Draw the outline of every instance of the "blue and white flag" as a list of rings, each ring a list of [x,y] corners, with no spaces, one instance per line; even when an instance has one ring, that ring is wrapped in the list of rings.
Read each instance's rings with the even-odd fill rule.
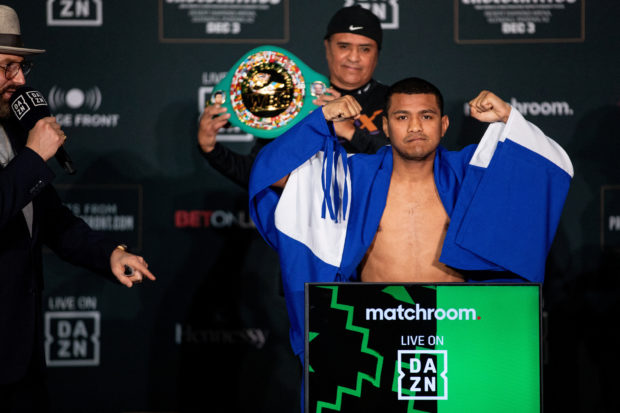
[[[298,125],[263,149],[255,159],[250,182],[250,214],[259,231],[271,246],[278,251],[291,327],[291,341],[294,352],[303,359],[304,339],[304,282],[355,281],[357,268],[374,239],[386,202],[392,170],[392,149],[388,146],[373,155],[345,153],[320,110],[316,110]],[[483,281],[494,282],[503,280],[543,282],[546,257],[555,233],[573,172],[569,158],[561,148],[513,109],[507,123],[491,123],[479,145],[471,145],[460,151],[448,151],[441,147],[437,148],[434,166],[435,183],[442,202],[451,221],[444,242],[440,261],[459,270],[488,271],[495,275]],[[289,175],[285,190],[272,189],[271,185]]]
[[[322,111],[316,110],[287,133],[265,147],[255,160],[250,181],[250,214],[259,231],[271,246],[278,251],[288,312],[291,323],[291,342],[296,355],[301,355],[304,348],[304,282],[347,281],[356,276],[355,270],[373,239],[383,211],[391,172],[391,158],[384,155],[391,153],[385,148],[382,155],[361,155],[349,156],[338,143],[331,127],[324,119]],[[281,193],[270,186],[289,174],[286,186]],[[376,199],[371,198],[372,193],[378,193]],[[384,159],[390,162],[383,168]]]
[[[466,169],[465,178],[461,185],[439,261],[461,270],[487,270],[508,271],[532,282],[543,283],[546,259],[555,234],[573,173],[572,163],[564,150],[534,125],[526,121],[514,107],[506,124],[499,122],[489,125]]]

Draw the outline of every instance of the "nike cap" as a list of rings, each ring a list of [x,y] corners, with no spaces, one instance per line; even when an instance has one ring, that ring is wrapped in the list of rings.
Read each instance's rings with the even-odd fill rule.
[[[341,9],[336,12],[329,22],[327,28],[327,32],[324,38],[327,39],[333,34],[338,33],[351,33],[361,35],[370,38],[376,42],[379,49],[381,49],[382,37],[382,29],[379,19],[370,11],[356,4],[355,6],[347,7]]]

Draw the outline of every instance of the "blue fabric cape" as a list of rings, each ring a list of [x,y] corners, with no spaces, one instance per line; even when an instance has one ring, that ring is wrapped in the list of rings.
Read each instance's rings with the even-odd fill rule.
[[[304,340],[304,282],[355,281],[357,268],[374,238],[385,206],[392,170],[392,148],[388,145],[374,155],[359,154],[347,155],[338,143],[331,126],[324,118],[321,110],[316,110],[301,122],[262,150],[255,160],[249,186],[251,217],[264,238],[279,254],[285,294],[291,326],[290,337],[293,350],[303,362]],[[528,122],[513,108],[507,123],[491,123],[480,143],[452,152],[438,146],[434,164],[435,181],[442,203],[451,220],[443,246],[440,261],[462,271],[484,271],[487,277],[474,280],[487,282],[510,281],[543,282],[546,257],[556,230],[573,172],[569,158],[559,145],[547,137],[535,126]],[[270,188],[273,183],[290,174],[285,189],[281,191]]]

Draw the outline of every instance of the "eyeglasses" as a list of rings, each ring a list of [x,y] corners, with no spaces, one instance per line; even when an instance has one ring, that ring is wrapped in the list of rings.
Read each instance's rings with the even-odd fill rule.
[[[11,80],[12,79],[18,75],[20,68],[25,78],[33,67],[33,62],[27,61],[23,61],[21,62],[13,62],[9,63],[5,66],[0,65],[0,69],[4,69],[4,75],[7,80]]]

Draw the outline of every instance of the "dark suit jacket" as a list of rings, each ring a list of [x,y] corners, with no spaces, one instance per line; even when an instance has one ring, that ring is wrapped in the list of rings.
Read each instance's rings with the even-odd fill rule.
[[[8,135],[16,156],[4,169],[0,168],[0,384],[15,382],[24,376],[29,363],[34,354],[42,362],[43,341],[40,329],[41,311],[41,292],[43,288],[42,257],[42,245],[48,245],[61,259],[113,278],[110,268],[109,258],[117,243],[90,229],[85,222],[74,216],[68,208],[64,207],[51,184],[54,174],[39,155],[25,146],[26,135],[16,120],[0,121]],[[33,204],[33,233],[30,235],[22,210],[31,200]]]

